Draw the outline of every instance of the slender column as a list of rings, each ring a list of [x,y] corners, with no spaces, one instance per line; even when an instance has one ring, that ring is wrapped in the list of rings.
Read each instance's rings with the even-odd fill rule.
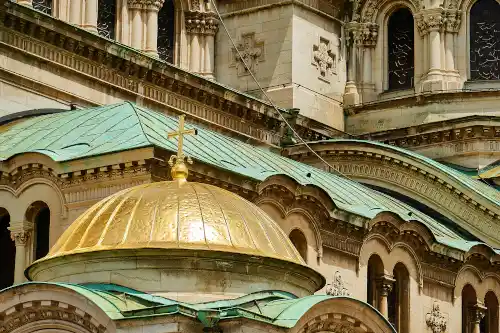
[[[17,3],[21,5],[30,6],[32,6],[32,0],[18,0]]]
[[[70,4],[70,9],[69,22],[72,24],[79,25],[81,24],[81,20],[82,2],[81,0],[72,0],[68,3]]]
[[[15,259],[14,284],[23,283],[25,280],[24,271],[26,267],[27,249],[31,235],[33,228],[33,224],[27,221],[19,223],[12,223],[9,229],[11,234],[11,238],[15,243],[16,250]]]
[[[96,33],[97,33],[97,26],[98,8],[98,4],[97,0],[86,0],[85,5],[85,21],[83,27],[89,31]]]
[[[190,71],[195,72],[199,72],[200,70],[200,62],[199,64],[200,56],[200,52],[199,37],[197,33],[193,33],[191,37],[190,56]]]
[[[372,82],[372,68],[371,63],[372,65],[371,58],[371,52],[372,48],[368,47],[364,47],[363,60],[363,82],[367,84],[371,84]]]
[[[157,50],[158,26],[158,9],[147,9],[146,38],[146,43],[145,52],[156,56],[158,55]]]
[[[214,77],[213,72],[214,74],[214,46],[215,42],[214,35],[210,33],[205,36],[205,56],[204,61],[205,59],[204,71],[207,77],[211,79],[215,78]]]
[[[376,283],[378,294],[378,309],[382,315],[386,318],[388,318],[388,294],[392,291],[393,285],[395,281],[393,278],[384,275],[376,279]]]
[[[441,48],[440,33],[438,30],[432,29],[429,34],[430,42],[430,70],[440,70],[441,68],[441,57],[440,50]]]
[[[131,26],[132,31],[131,46],[137,49],[141,49],[142,35],[142,25],[141,10],[137,8],[133,8],[135,9],[132,9],[132,28]]]
[[[469,308],[469,316],[470,320],[469,324],[471,325],[471,333],[481,333],[480,330],[480,323],[486,314],[487,308],[481,304],[477,303]]]

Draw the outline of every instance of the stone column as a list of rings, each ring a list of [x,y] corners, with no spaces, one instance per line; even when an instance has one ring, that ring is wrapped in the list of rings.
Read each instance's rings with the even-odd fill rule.
[[[469,309],[469,323],[471,326],[471,333],[480,333],[480,323],[486,314],[487,308],[483,305],[478,303],[474,305],[472,305]]]
[[[148,8],[146,15],[147,19],[146,26],[146,43],[144,51],[149,54],[156,56],[158,55],[157,47],[158,31],[158,9]]]
[[[98,8],[98,4],[97,0],[86,0],[85,5],[85,20],[83,26],[86,30],[96,33],[97,33],[97,28]]]
[[[209,78],[214,78],[214,60],[215,40],[214,36],[217,31],[219,22],[216,17],[216,14],[212,12],[203,12],[191,11],[186,13],[186,19],[185,24],[187,33],[190,39],[190,47],[189,70],[203,75]]]
[[[138,49],[141,49],[142,44],[143,28],[142,18],[141,11],[139,8],[133,8],[131,11],[132,20],[131,29],[132,29],[131,34],[131,47]]]
[[[82,1],[80,0],[72,0],[68,3],[70,4],[70,8],[69,21],[72,24],[79,25],[83,22],[81,22],[82,12]]]
[[[388,295],[392,290],[395,280],[391,277],[384,275],[377,278],[376,282],[378,297],[378,309],[385,318],[388,318]]]
[[[9,229],[11,234],[11,238],[15,243],[16,250],[15,259],[14,284],[22,283],[25,281],[24,270],[26,269],[27,261],[26,259],[28,255],[27,250],[29,246],[29,240],[31,236],[33,228],[33,224],[29,222],[25,221],[26,222],[11,223],[11,227]]]

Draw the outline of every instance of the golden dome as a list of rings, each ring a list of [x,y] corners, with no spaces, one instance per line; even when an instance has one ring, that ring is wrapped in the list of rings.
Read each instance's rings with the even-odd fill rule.
[[[124,190],[109,197],[94,205],[76,220],[63,234],[44,259],[79,253],[123,249],[182,249],[220,251],[275,258],[305,265],[303,260],[281,228],[262,210],[248,201],[226,190],[210,185],[189,182],[174,181],[145,184]]]

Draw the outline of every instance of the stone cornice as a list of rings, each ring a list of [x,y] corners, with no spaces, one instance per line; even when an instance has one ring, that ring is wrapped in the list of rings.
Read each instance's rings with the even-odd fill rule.
[[[341,145],[330,144],[312,147],[344,175],[370,183],[375,183],[379,186],[384,186],[401,191],[405,190],[407,196],[416,197],[428,206],[457,222],[457,225],[481,238],[491,246],[498,246],[500,241],[492,235],[500,234],[498,207],[484,199],[479,197],[471,190],[459,185],[449,179],[441,178],[442,175],[427,168],[420,167],[417,163],[412,164],[404,159],[398,159],[380,150],[375,151],[365,150],[361,147],[357,149],[350,149]],[[314,164],[308,153],[298,151],[290,153],[292,158],[308,163]]]
[[[30,9],[4,0],[0,0],[0,30],[2,30],[0,44],[45,62],[77,73],[85,79],[91,79],[104,85],[110,85],[119,90],[140,96],[145,100],[168,108],[164,112],[186,113],[191,119],[271,145],[279,145],[283,125],[279,114],[270,105],[239,92],[234,91],[214,82],[189,73],[148,55],[109,41],[89,32],[74,27],[68,29],[69,25],[61,21],[46,17]],[[297,130],[312,139],[316,137],[327,138],[334,135],[335,129],[322,127],[320,132],[303,125],[312,123],[300,115],[297,124]]]

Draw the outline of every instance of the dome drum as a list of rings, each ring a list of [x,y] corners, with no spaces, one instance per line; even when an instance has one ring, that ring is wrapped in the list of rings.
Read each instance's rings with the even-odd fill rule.
[[[290,292],[300,297],[312,294],[324,285],[324,277],[306,266],[273,258],[268,258],[243,254],[214,251],[179,249],[175,250],[155,249],[121,249],[116,250],[81,253],[40,261],[29,267],[26,273],[31,280],[54,282],[67,282],[80,284],[89,283],[111,283],[185,302],[198,301],[208,301],[238,297],[250,293],[265,290],[281,290]]]

